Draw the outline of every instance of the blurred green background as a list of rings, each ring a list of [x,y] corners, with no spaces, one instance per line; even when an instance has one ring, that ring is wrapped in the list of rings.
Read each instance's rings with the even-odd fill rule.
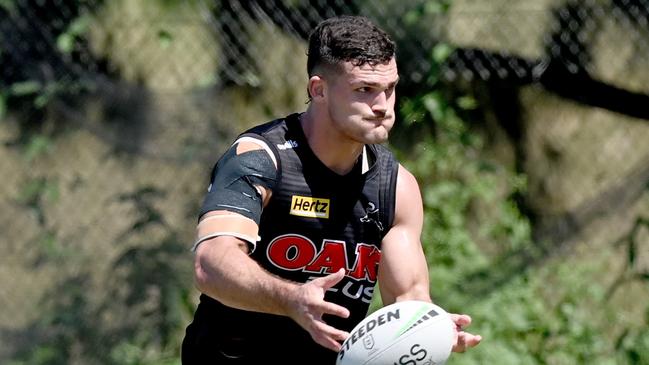
[[[649,0],[402,0],[276,1],[140,0],[0,0],[0,278],[0,364],[179,364],[179,346],[199,296],[192,284],[192,243],[197,214],[213,163],[238,133],[255,124],[306,108],[305,38],[319,20],[337,14],[360,14],[372,18],[396,39],[401,80],[398,91],[398,119],[389,145],[419,180],[426,208],[423,241],[430,268],[431,292],[435,302],[449,310],[473,315],[472,331],[485,337],[479,348],[451,357],[450,364],[649,364],[649,67]]]

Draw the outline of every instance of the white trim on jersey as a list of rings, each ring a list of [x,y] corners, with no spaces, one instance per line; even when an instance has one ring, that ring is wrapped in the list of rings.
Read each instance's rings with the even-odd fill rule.
[[[202,237],[198,238],[191,249],[192,252],[195,252],[199,245],[205,241],[216,237],[223,236],[230,236],[238,238],[251,244],[250,253],[254,252],[256,248],[257,241],[261,239],[259,236],[255,237],[250,236],[237,232],[215,232]]]
[[[250,142],[256,144],[261,147],[265,150],[272,160],[277,169],[278,165],[275,155],[265,141],[255,138],[247,136],[245,136],[236,140],[232,145],[233,146],[241,142]]]
[[[367,149],[365,145],[363,146],[362,155],[362,174],[364,174],[369,171],[369,162],[367,154]]]

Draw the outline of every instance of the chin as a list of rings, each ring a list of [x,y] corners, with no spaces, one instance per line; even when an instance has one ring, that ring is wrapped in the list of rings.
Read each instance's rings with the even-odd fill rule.
[[[378,144],[386,142],[388,139],[388,134],[387,130],[382,132],[376,133],[366,136],[364,143],[367,144]]]

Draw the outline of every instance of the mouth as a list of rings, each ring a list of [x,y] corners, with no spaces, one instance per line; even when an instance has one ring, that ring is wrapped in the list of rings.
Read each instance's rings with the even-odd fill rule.
[[[391,116],[386,116],[382,117],[374,117],[364,118],[364,120],[373,124],[381,125],[391,120]]]

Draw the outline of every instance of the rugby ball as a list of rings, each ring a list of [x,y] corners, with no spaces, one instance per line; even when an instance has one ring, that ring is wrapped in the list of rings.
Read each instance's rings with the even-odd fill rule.
[[[455,325],[446,311],[437,305],[421,301],[401,301],[384,307],[370,314],[352,330],[349,337],[343,342],[342,347],[338,354],[336,365],[435,365],[444,364],[450,355],[455,337]]]

